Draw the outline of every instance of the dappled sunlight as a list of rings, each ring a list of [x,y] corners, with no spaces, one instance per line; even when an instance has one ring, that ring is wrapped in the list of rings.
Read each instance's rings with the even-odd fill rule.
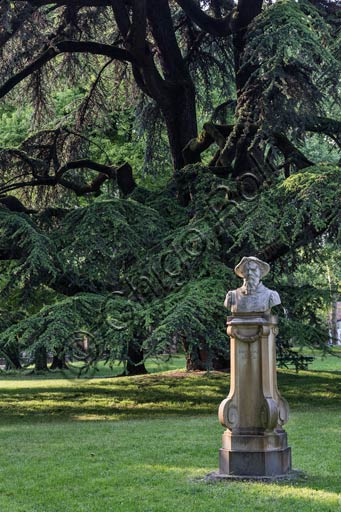
[[[53,489],[75,495],[79,501],[89,496],[91,504],[104,499],[102,510],[119,510],[121,505],[134,512],[184,510],[191,512],[238,510],[245,512],[263,511],[336,512],[340,507],[339,494],[341,485],[336,457],[338,417],[323,399],[318,407],[312,406],[310,411],[295,409],[288,424],[289,441],[293,451],[294,467],[305,471],[307,478],[293,482],[268,483],[226,482],[211,484],[204,481],[205,475],[218,469],[218,452],[223,431],[216,417],[217,410],[210,398],[204,405],[210,408],[209,415],[204,415],[196,405],[172,400],[172,392],[181,400],[181,382],[187,393],[192,386],[194,395],[219,385],[220,379],[196,378],[171,380],[170,388],[161,376],[150,386],[142,387],[142,394],[137,384],[145,379],[141,378],[115,380],[110,386],[88,382],[84,393],[71,387],[69,392],[63,386],[58,397],[56,384],[51,383],[52,398],[49,402],[46,387],[40,390],[43,400],[20,393],[17,389],[7,390],[11,403],[11,410],[5,408],[0,431],[7,448],[2,461],[1,475],[3,484],[4,506],[7,493],[15,493],[17,479],[24,480],[33,493],[51,485],[50,474],[53,479]],[[27,397],[28,409],[23,409],[23,417],[9,416],[17,413],[25,402]],[[18,439],[26,439],[29,434],[30,442],[18,443]],[[34,400],[41,405],[43,409],[35,409]],[[226,376],[220,380],[225,389]],[[323,432],[323,444],[318,436]],[[183,406],[183,417],[179,412]]]
[[[134,470],[141,471],[144,473],[147,472],[151,473],[155,472],[162,473],[175,473],[185,475],[193,471],[194,468],[191,466],[174,466],[166,464],[138,464],[134,466]],[[199,473],[206,470],[202,468],[195,471]]]
[[[215,415],[220,401],[227,395],[229,387],[229,378],[227,374],[215,372],[211,374],[202,373],[184,374],[180,377],[170,372],[155,374],[133,377],[106,378],[67,380],[38,379],[34,380],[0,380],[0,411],[3,417],[14,419],[29,417],[31,422],[36,417],[40,420],[51,421],[51,416],[63,418],[75,421],[120,420],[169,416]],[[280,371],[279,376],[279,384],[282,394],[288,400],[292,411],[310,409],[312,405],[339,408],[341,404],[341,376],[328,372],[304,372],[297,374],[291,371]]]
[[[299,482],[297,483],[293,482],[292,485],[274,484],[255,484],[263,494],[272,497],[288,499],[292,499],[300,501],[309,501],[317,503],[335,505],[341,504],[341,500],[340,496],[337,492],[333,492],[313,489],[313,488],[302,486]]]

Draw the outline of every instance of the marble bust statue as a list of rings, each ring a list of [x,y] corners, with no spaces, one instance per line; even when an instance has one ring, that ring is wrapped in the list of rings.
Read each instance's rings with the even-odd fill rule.
[[[243,285],[239,288],[228,292],[225,299],[224,306],[232,311],[232,313],[252,313],[254,312],[261,313],[270,311],[271,307],[275,306],[281,303],[279,295],[277,292],[269,289],[262,284],[261,279],[270,271],[270,266],[265,262],[255,257],[243,257],[239,264],[234,269],[236,274],[244,279]]]

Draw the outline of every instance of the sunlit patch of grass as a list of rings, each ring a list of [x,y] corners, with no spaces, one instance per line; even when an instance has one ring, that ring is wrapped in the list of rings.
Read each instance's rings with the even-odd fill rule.
[[[329,353],[323,354],[320,349],[316,349],[309,347],[296,347],[296,350],[301,354],[314,357],[314,359],[309,365],[309,371],[330,371],[341,372],[341,346],[332,346],[330,348],[333,355]]]

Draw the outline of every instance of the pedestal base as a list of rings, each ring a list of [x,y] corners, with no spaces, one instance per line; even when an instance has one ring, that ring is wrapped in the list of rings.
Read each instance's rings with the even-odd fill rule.
[[[246,451],[228,450],[223,448],[219,450],[219,474],[225,475],[242,476],[256,476],[260,477],[267,476],[272,477],[287,474],[291,469],[291,449],[289,447],[279,450],[257,451]]]
[[[249,297],[245,294],[239,295],[243,308],[227,320],[227,333],[231,339],[231,373],[229,394],[221,403],[219,409],[219,422],[228,429],[223,433],[222,446],[219,453],[219,474],[227,477],[258,478],[275,478],[287,475],[291,470],[291,450],[288,446],[287,435],[282,427],[288,420],[289,408],[285,399],[280,395],[277,384],[275,339],[277,331],[277,318],[264,310],[256,311],[258,295],[251,293]]]

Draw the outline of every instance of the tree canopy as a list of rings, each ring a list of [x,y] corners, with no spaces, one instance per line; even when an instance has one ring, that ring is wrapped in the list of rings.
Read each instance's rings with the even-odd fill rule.
[[[91,333],[93,345],[104,357],[126,361],[128,372],[144,371],[143,358],[163,352],[174,342],[182,343],[189,357],[189,367],[226,366],[227,347],[222,304],[225,291],[237,284],[232,269],[243,255],[252,254],[270,261],[273,271],[268,282],[280,290],[288,315],[282,314],[282,345],[304,341],[322,345],[329,335],[323,321],[332,291],[315,280],[299,281],[306,263],[335,258],[339,233],[340,59],[339,2],[322,1],[174,0],[80,0],[76,2],[35,0],[2,2],[0,42],[2,63],[0,88],[2,120],[6,127],[0,133],[0,189],[3,206],[0,210],[2,277],[2,324],[1,346],[9,358],[16,347],[33,353],[45,349],[61,357],[74,348],[75,333]]]

